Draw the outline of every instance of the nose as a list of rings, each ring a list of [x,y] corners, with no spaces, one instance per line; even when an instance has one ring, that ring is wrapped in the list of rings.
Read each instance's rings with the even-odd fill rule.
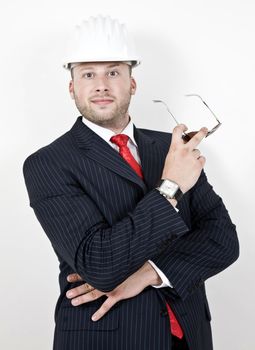
[[[107,92],[109,91],[109,87],[107,82],[107,78],[104,76],[100,77],[97,77],[96,82],[95,88],[96,92]]]

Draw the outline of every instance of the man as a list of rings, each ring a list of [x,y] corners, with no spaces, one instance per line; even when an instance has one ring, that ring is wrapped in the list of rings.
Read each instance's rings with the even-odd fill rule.
[[[110,18],[91,18],[77,28],[76,41],[65,67],[71,70],[72,78],[68,89],[81,115],[69,131],[47,146],[42,148],[27,158],[24,164],[24,174],[30,202],[60,261],[60,274],[59,278],[61,293],[56,307],[55,316],[56,325],[54,343],[54,350],[114,350],[127,349],[144,350],[173,349],[212,350],[210,315],[203,281],[224,269],[237,259],[239,251],[235,228],[221,199],[208,183],[203,170],[205,159],[197,148],[207,133],[207,129],[203,128],[186,143],[183,139],[183,133],[188,129],[183,125],[176,126],[172,135],[167,133],[138,129],[133,125],[128,112],[131,97],[136,92],[136,83],[131,74],[133,67],[139,63],[123,26]]]

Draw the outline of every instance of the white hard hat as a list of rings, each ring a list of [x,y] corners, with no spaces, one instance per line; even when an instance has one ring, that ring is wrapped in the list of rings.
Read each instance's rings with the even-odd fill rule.
[[[133,67],[141,63],[137,55],[133,41],[128,33],[124,24],[120,24],[115,18],[99,16],[97,17],[91,17],[87,20],[85,20],[79,25],[75,27],[75,31],[73,37],[70,38],[70,42],[67,49],[67,54],[63,66],[65,69],[70,69],[72,63],[93,62],[131,62]]]

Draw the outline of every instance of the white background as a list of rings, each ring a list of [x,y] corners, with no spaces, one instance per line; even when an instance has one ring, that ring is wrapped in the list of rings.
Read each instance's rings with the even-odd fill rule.
[[[58,263],[50,244],[30,208],[22,173],[22,165],[26,157],[70,129],[78,114],[68,94],[69,75],[61,66],[65,36],[81,20],[91,15],[108,14],[126,23],[135,37],[143,62],[134,72],[139,87],[131,108],[131,114],[137,126],[167,131],[172,129],[174,125],[163,107],[152,103],[152,98],[162,98],[168,101],[175,92],[186,93],[193,92],[200,93],[217,114],[224,125],[218,131],[203,142],[201,149],[207,159],[206,172],[215,189],[222,197],[238,230],[241,248],[241,256],[235,264],[225,271],[206,282],[211,311],[215,350],[251,350],[255,349],[254,330],[255,299],[254,272],[254,123],[255,51],[254,46],[255,20],[255,6],[253,0],[221,0],[131,1],[110,0],[106,1],[71,1],[6,1],[0,0],[0,66],[1,70],[0,89],[1,101],[0,174],[1,212],[0,274],[1,278],[0,299],[0,349],[5,350],[51,350],[54,326],[53,317],[54,308],[58,293]]]

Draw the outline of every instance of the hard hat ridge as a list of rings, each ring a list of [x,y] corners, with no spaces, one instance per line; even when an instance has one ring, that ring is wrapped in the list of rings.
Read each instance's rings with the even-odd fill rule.
[[[108,16],[99,16],[95,17],[91,17],[75,27],[74,34],[69,43],[66,58],[63,66],[69,70],[72,63],[117,61],[122,62],[132,62],[132,67],[136,66],[141,62],[137,55],[133,41],[128,32],[124,24],[119,23],[119,21]]]

